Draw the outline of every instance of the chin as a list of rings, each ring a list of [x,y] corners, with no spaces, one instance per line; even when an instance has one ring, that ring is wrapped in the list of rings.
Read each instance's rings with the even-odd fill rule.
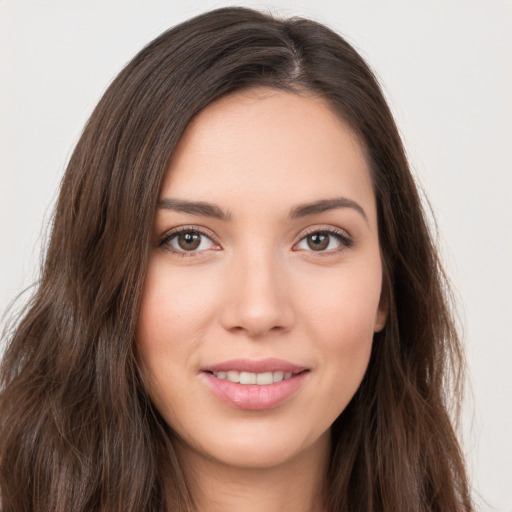
[[[260,429],[250,429],[250,431],[234,433],[230,432],[216,438],[210,438],[204,445],[195,447],[181,440],[181,448],[190,454],[191,447],[202,458],[207,458],[225,466],[249,469],[267,469],[279,467],[308,455],[312,450],[320,454],[325,450],[317,450],[322,447],[328,452],[330,444],[330,430],[321,434],[315,433],[292,436],[283,430],[266,433]]]

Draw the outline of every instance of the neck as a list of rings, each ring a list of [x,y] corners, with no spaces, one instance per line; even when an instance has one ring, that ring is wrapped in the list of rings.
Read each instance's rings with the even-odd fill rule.
[[[182,459],[184,472],[194,501],[197,512],[224,512],[228,510],[241,510],[245,512],[284,512],[288,511],[299,512],[322,512],[330,449],[329,436],[327,435],[291,460],[269,467],[238,467],[228,466],[220,462],[208,459],[197,453],[187,453],[187,457]]]

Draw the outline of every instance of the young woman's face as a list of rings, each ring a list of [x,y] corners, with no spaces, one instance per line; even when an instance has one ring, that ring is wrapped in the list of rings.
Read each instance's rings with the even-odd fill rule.
[[[362,379],[370,357],[373,334],[384,326],[387,311],[380,306],[382,275],[375,200],[366,160],[359,142],[347,125],[318,98],[273,90],[254,90],[231,95],[205,108],[188,127],[177,148],[162,186],[154,227],[153,243],[137,329],[137,340],[141,356],[149,372],[151,400],[178,436],[181,457],[198,457],[235,466],[270,467],[328,447],[330,426],[351,400]]]

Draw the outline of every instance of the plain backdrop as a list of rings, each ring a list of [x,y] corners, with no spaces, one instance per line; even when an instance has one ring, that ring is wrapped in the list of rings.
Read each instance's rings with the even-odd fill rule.
[[[345,36],[362,53],[378,75],[398,123],[415,174],[430,201],[438,223],[440,248],[459,300],[471,385],[463,416],[463,439],[476,496],[482,510],[512,511],[512,237],[512,1],[456,1],[326,1],[304,0],[300,1],[246,1],[243,5],[261,8],[283,15],[303,15],[324,22]],[[0,0],[0,313],[4,312],[13,298],[37,278],[40,250],[65,166],[85,122],[105,88],[123,66],[146,43],[176,23],[211,8],[232,4],[236,2],[131,0]]]

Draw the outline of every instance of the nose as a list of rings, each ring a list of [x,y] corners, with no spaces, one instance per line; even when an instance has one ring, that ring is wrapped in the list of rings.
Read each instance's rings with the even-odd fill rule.
[[[224,291],[224,302],[221,320],[224,328],[232,332],[242,332],[251,337],[256,338],[272,332],[287,332],[292,328],[295,318],[290,287],[288,282],[286,270],[276,257],[262,251],[257,253],[241,254],[230,263],[229,274]]]

